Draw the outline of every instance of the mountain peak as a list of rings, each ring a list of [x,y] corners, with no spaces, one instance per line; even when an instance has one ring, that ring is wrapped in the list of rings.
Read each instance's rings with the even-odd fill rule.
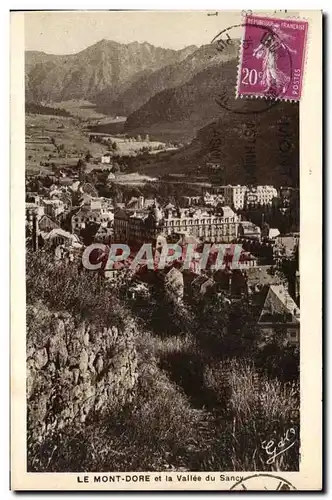
[[[37,52],[26,52],[26,98],[31,102],[58,102],[73,99],[84,99],[95,103],[97,94],[104,93],[112,101],[137,79],[137,75],[148,74],[178,62],[183,59],[186,54],[175,50],[157,47],[147,42],[133,42],[125,44],[103,38],[89,47],[75,54],[65,55],[50,55]]]

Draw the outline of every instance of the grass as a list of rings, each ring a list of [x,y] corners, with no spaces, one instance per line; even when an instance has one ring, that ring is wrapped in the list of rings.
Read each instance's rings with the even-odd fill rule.
[[[64,166],[72,166],[76,165],[79,158],[85,155],[88,149],[93,156],[99,157],[105,152],[106,148],[100,144],[90,142],[88,135],[83,131],[76,118],[70,118],[40,115],[26,114],[26,135],[30,138],[26,142],[26,169],[32,171],[38,171],[44,168],[39,164],[46,162]],[[64,144],[64,152],[68,157],[61,157],[58,153],[56,149],[49,140],[45,140],[43,144],[34,142],[38,136],[44,136],[55,139],[57,145]]]
[[[245,355],[223,359],[206,350],[203,344],[196,338],[195,329],[176,334],[150,331],[141,318],[133,317],[139,326],[134,340],[137,352],[138,368],[138,381],[133,401],[116,409],[111,409],[101,416],[90,414],[84,424],[74,420],[66,427],[51,434],[41,442],[29,443],[28,470],[41,472],[114,471],[165,471],[169,470],[206,471],[247,471],[299,470],[299,386],[296,378],[287,384],[275,377],[271,378],[255,365],[252,358],[248,360]],[[63,311],[70,317],[86,321],[93,329],[115,324],[125,324],[132,319],[133,314],[106,283],[94,279],[91,274],[79,273],[72,267],[64,265],[54,266],[47,254],[40,251],[27,256],[27,299],[28,345],[43,345],[46,336],[52,334],[46,311]],[[267,463],[269,456],[261,446],[264,441],[273,440],[277,445],[289,428],[295,428],[296,444],[272,463]]]
[[[108,152],[108,146],[95,142],[90,142],[88,133],[83,125],[78,118],[74,118],[27,113],[25,117],[26,127],[26,169],[30,172],[39,172],[40,168],[45,174],[50,172],[51,164],[58,166],[76,166],[78,159],[85,156],[88,150],[94,158],[100,159],[101,155]],[[113,136],[110,141],[117,143],[117,149],[116,154],[119,156],[134,156],[142,152],[142,148],[150,147],[155,150],[160,146],[165,146],[165,143],[160,141],[143,141],[129,142],[122,137]],[[59,153],[56,148],[51,142],[51,138],[55,139],[57,145],[63,145],[63,150]],[[67,110],[71,112],[71,107],[67,105]],[[49,163],[49,167],[40,164]],[[98,165],[93,164],[93,168],[98,168]],[[46,137],[43,141],[39,137]],[[150,157],[155,161],[154,156]]]

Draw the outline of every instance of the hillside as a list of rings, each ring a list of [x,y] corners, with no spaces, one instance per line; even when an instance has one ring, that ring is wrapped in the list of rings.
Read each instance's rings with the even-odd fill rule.
[[[299,104],[280,102],[261,114],[247,114],[233,113],[214,104],[218,118],[199,130],[191,144],[167,158],[141,167],[141,171],[153,176],[157,175],[162,176],[172,173],[185,173],[187,178],[193,179],[194,175],[207,175],[211,181],[211,173],[206,173],[205,164],[209,160],[218,161],[221,165],[220,173],[212,177],[220,184],[244,184],[248,183],[299,186]],[[192,120],[176,121],[176,129],[180,135],[180,123],[188,131],[193,122]],[[164,124],[158,124],[159,130],[168,125]],[[241,100],[244,107],[251,104]],[[212,109],[210,105],[204,109]],[[197,112],[202,110],[199,106]]]
[[[234,57],[229,60],[222,58],[216,60],[212,58],[213,65],[199,72],[187,82],[175,88],[169,88],[157,94],[141,107],[127,117],[127,121],[125,126],[126,130],[130,131],[139,127],[143,128],[172,122],[188,120],[194,124],[196,130],[216,119],[220,116],[221,109],[216,103],[217,97],[225,91],[229,99],[238,107],[242,108],[247,105],[245,101],[241,101],[235,102],[235,90],[237,70],[237,58]],[[194,138],[195,132],[193,129],[192,135]]]
[[[126,116],[140,107],[155,95],[164,90],[174,88],[184,84],[189,81],[198,73],[209,67],[221,64],[237,57],[238,53],[238,47],[235,43],[221,53],[217,51],[215,45],[206,45],[201,47],[192,53],[193,47],[188,47],[183,50],[191,53],[182,61],[166,66],[149,74],[140,77],[114,101],[107,104],[107,99],[102,103],[118,114]],[[100,96],[97,96],[97,105],[100,101]]]
[[[197,166],[199,161],[204,161],[211,145],[212,137],[217,137],[218,146],[216,154],[231,171],[225,173],[226,182],[237,182],[237,173],[241,170],[240,166],[243,162],[245,138],[244,133],[245,124],[255,122],[257,130],[257,169],[260,179],[276,179],[280,181],[279,168],[281,157],[278,147],[278,120],[288,120],[287,139],[291,146],[287,150],[287,162],[291,167],[283,176],[286,180],[292,177],[292,184],[298,183],[288,171],[296,165],[298,169],[298,105],[282,102],[271,102],[271,109],[259,100],[235,99],[235,85],[237,73],[237,60],[233,59],[210,67],[198,73],[188,82],[176,88],[164,90],[156,95],[140,108],[128,116],[124,129],[130,133],[150,133],[151,136],[168,138],[173,140],[186,141],[196,138],[196,143],[183,152],[176,154],[168,164],[158,164],[156,168],[159,172],[175,170]],[[224,96],[228,109],[217,104],[219,97]],[[263,113],[254,113],[263,109]],[[271,143],[275,152],[271,152]],[[273,168],[267,169],[268,164]]]
[[[156,47],[148,43],[141,43],[135,42],[127,44],[122,44],[107,40],[101,41],[76,54],[70,55],[52,55],[34,51],[27,51],[25,59],[26,69],[26,100],[32,102],[42,102],[46,103],[64,101],[72,99],[85,99],[93,102],[98,93],[101,104],[103,95],[113,99],[133,82],[135,78],[179,61],[188,56],[196,47],[187,48],[178,51]]]

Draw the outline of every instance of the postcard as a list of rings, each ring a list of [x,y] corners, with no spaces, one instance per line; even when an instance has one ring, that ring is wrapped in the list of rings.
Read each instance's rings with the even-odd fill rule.
[[[12,490],[199,491],[317,491],[323,489],[322,460],[322,11],[259,11],[68,11],[23,11],[11,13],[11,486]]]

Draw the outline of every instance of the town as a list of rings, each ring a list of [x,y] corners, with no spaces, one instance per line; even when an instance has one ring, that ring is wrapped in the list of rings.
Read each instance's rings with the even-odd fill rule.
[[[82,267],[82,255],[87,246],[97,243],[109,246],[115,243],[129,245],[132,253],[127,259],[110,269],[102,268],[103,279],[117,282],[125,273],[131,296],[149,293],[149,288],[161,282],[172,282],[173,294],[177,301],[189,300],[193,294],[203,295],[222,294],[230,301],[237,301],[245,297],[253,304],[261,303],[257,315],[257,324],[267,338],[282,327],[286,329],[288,341],[293,344],[299,342],[299,303],[300,299],[298,257],[299,240],[298,223],[299,190],[286,186],[277,188],[270,185],[223,185],[197,186],[195,194],[186,195],[186,183],[171,185],[168,198],[157,193],[164,180],[122,171],[110,153],[105,152],[92,160],[101,170],[86,170],[86,160],[92,161],[90,153],[85,161],[78,159],[77,167],[55,167],[51,175],[26,175],[26,245],[33,251],[44,249],[54,261]],[[211,253],[207,258],[207,266],[202,266],[200,259],[193,259],[189,267],[185,265],[185,250],[178,259],[174,259],[151,280],[151,267],[142,265],[130,274],[128,268],[139,248],[148,242],[158,254],[166,244],[176,244],[185,249],[189,244],[199,256],[205,246],[222,244],[241,245],[237,269],[231,269],[229,255],[225,253],[223,266],[213,266]],[[205,165],[207,171],[216,171],[221,167],[217,161]],[[130,185],[128,178],[140,178],[140,184]],[[90,140],[102,140],[98,134],[90,135]],[[144,194],[154,192],[154,197]]]

